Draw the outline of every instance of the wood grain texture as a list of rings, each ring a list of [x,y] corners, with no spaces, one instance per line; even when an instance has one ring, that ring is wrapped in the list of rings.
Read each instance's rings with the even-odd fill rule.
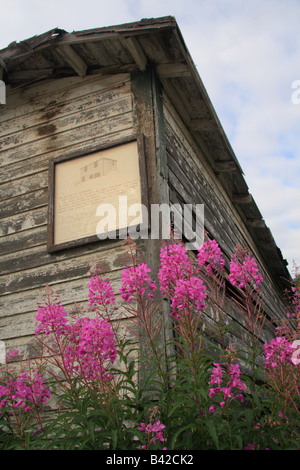
[[[76,151],[80,153],[98,146],[108,146],[134,135],[130,78],[128,74],[110,77],[93,76],[80,79],[75,77],[45,82],[12,91],[10,104],[0,116],[1,125],[0,130],[0,293],[0,338],[16,346],[25,344],[32,339],[36,311],[42,288],[47,284],[56,289],[67,308],[71,308],[75,301],[87,305],[88,283],[91,264],[96,261],[101,263],[104,271],[111,274],[117,289],[120,281],[122,264],[126,251],[121,241],[110,241],[95,243],[54,255],[47,252],[48,172],[49,160]]]

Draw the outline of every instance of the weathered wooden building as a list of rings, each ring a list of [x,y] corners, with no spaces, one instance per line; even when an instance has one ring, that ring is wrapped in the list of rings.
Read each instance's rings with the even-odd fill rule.
[[[228,260],[235,250],[236,243],[249,247],[255,256],[263,273],[267,315],[273,320],[283,315],[283,291],[289,274],[284,260],[247,186],[242,170],[220,123],[174,18],[164,17],[135,23],[69,33],[59,28],[9,46],[0,51],[1,78],[6,83],[6,104],[0,105],[0,161],[1,165],[0,238],[0,339],[10,348],[26,349],[33,336],[37,303],[42,288],[48,283],[58,292],[65,306],[86,301],[90,263],[98,259],[109,274],[115,287],[119,287],[124,250],[123,239],[101,240],[88,229],[80,235],[72,219],[68,227],[64,211],[68,202],[72,208],[77,208],[76,189],[68,195],[66,188],[73,177],[74,186],[87,183],[81,177],[85,168],[97,161],[98,153],[121,164],[124,149],[139,136],[138,143],[141,200],[151,204],[204,204],[206,230],[219,244]],[[154,270],[158,267],[159,241],[150,238],[142,242],[146,258]],[[54,205],[54,168],[65,169],[58,189],[64,199],[64,208]],[[58,242],[54,239],[53,219],[61,211],[60,223],[74,232]],[[75,177],[64,164],[79,161]],[[134,189],[136,175],[127,177],[127,189]],[[78,207],[77,218],[84,216]],[[96,155],[93,161],[83,158]],[[239,321],[233,314],[231,321]]]

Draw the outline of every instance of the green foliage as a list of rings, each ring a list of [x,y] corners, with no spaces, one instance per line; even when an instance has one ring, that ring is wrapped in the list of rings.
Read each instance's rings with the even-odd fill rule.
[[[93,292],[89,296],[92,313],[101,321],[93,323],[73,323],[74,328],[66,326],[66,313],[53,297],[53,293],[47,290],[47,307],[43,311],[42,333],[36,336],[38,354],[27,367],[42,374],[51,393],[51,403],[29,399],[28,388],[15,389],[22,399],[17,403],[12,393],[4,392],[11,379],[16,382],[23,370],[18,370],[9,363],[3,368],[0,378],[0,412],[0,449],[112,450],[147,449],[191,450],[196,449],[228,450],[299,449],[299,367],[280,369],[280,377],[276,375],[276,366],[270,373],[261,363],[263,349],[258,337],[264,322],[262,299],[250,284],[235,290],[234,303],[248,329],[247,337],[238,350],[233,347],[230,339],[237,333],[235,325],[228,325],[225,320],[226,304],[223,293],[225,275],[216,269],[203,272],[194,271],[186,257],[178,276],[187,273],[185,288],[198,288],[197,295],[191,289],[183,309],[184,289],[175,289],[176,285],[168,292],[171,301],[176,298],[179,315],[172,313],[169,340],[165,340],[164,331],[165,318],[163,304],[158,295],[153,297],[154,285],[146,276],[147,271],[139,271],[141,286],[135,284],[131,292],[134,301],[129,300],[125,287],[133,279],[132,272],[124,275],[123,293],[126,298],[120,317],[109,322],[114,336],[114,345],[107,346],[109,329],[106,320],[115,317],[116,310],[113,293],[107,280],[103,281],[99,275],[93,277]],[[214,310],[216,327],[210,332],[203,328],[203,313],[208,305]],[[118,329],[126,311],[127,332],[123,336]],[[204,292],[206,306],[199,309],[195,303]],[[83,349],[83,331],[88,332],[88,349]],[[196,274],[202,283],[191,284]],[[94,334],[96,326],[100,328],[96,343]],[[50,324],[46,316],[51,310],[53,314]],[[77,318],[85,319],[86,313],[82,310]],[[99,367],[86,368],[94,363],[96,357]],[[98,295],[104,286],[107,297]],[[71,356],[67,356],[68,346],[73,347]],[[280,381],[283,376],[288,396]],[[240,376],[239,363],[243,365],[243,372]],[[114,346],[118,357],[112,357]],[[95,301],[95,285],[98,297]],[[203,280],[206,287],[201,290]],[[94,340],[97,347],[92,349]],[[233,370],[239,371],[234,377]]]

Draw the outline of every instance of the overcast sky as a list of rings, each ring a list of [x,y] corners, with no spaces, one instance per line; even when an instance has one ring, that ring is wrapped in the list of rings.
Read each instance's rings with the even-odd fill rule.
[[[300,0],[173,0],[28,0],[0,0],[0,50],[13,41],[20,41],[57,27],[69,31],[96,28],[135,21],[145,18],[165,16],[175,16],[187,46],[225,131],[244,172],[246,181],[253,196],[284,257],[289,261],[289,269],[293,274],[293,263],[300,265],[300,38]]]

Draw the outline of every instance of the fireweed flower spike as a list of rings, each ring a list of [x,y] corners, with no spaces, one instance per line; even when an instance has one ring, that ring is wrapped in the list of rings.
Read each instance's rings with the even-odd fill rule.
[[[38,325],[36,329],[36,334],[43,333],[48,337],[55,334],[56,339],[54,343],[51,343],[50,349],[57,348],[57,356],[55,362],[61,369],[65,375],[70,376],[76,374],[80,374],[84,380],[109,379],[108,367],[115,361],[117,354],[114,335],[111,325],[107,319],[80,317],[75,320],[67,314],[60,302],[55,302],[51,303],[50,297],[47,305],[39,306],[36,318]],[[98,277],[93,277],[90,286],[90,305],[94,305],[101,303],[105,306],[106,304],[105,294],[109,295],[109,301],[113,303],[114,297],[110,284]],[[47,341],[42,345],[47,348]]]
[[[219,402],[221,408],[224,408],[227,400],[231,401],[236,398],[243,402],[243,394],[237,394],[236,390],[244,391],[246,387],[244,383],[240,380],[240,373],[241,375],[239,364],[226,364],[227,368],[227,372],[225,375],[220,363],[214,363],[214,367],[211,376],[210,384],[218,386],[210,389],[209,393],[209,397],[211,398],[216,395],[219,395],[224,399]],[[214,406],[211,406],[209,410],[210,412],[214,412],[215,410]]]
[[[108,279],[104,279],[98,276],[94,276],[90,278],[89,285],[89,306],[92,306],[93,311],[99,306],[103,306],[105,307],[111,304],[115,304],[115,295],[113,289],[109,280]]]
[[[124,269],[122,275],[122,285],[120,289],[120,293],[123,300],[131,304],[134,295],[144,295],[148,288],[152,293],[156,290],[156,286],[149,276],[151,270],[145,262],[136,266],[132,266]],[[152,294],[147,295],[151,298]]]
[[[35,372],[32,378],[27,372],[23,371],[18,376],[8,379],[5,387],[0,384],[0,410],[5,408],[6,405],[15,408],[22,407],[25,412],[31,411],[32,407],[39,407],[46,403],[50,397],[50,391],[46,386],[40,373]]]
[[[15,350],[11,350],[7,355],[7,360],[11,360],[17,357],[20,351],[18,350],[20,349],[13,349]]]
[[[172,295],[172,292],[176,284],[179,279],[185,279],[191,276],[192,272],[192,266],[189,257],[185,248],[181,243],[167,243],[161,248],[160,257],[160,267],[158,275],[159,282],[162,295]]]
[[[208,240],[199,248],[197,257],[200,267],[204,267],[208,273],[212,275],[214,271],[219,270],[223,270],[225,264],[225,260],[222,256],[221,250],[216,240]]]
[[[300,293],[296,287],[292,286],[291,289],[292,293],[291,306],[293,307],[293,311],[288,313],[287,312],[287,317],[290,318],[298,318],[298,323],[300,320]]]
[[[107,371],[107,366],[115,361],[117,355],[117,351],[115,347],[115,342],[114,335],[109,322],[98,318],[79,318],[71,327],[70,344],[65,347],[64,358],[67,369],[70,374],[82,373],[86,380],[94,380],[97,378],[109,379],[110,377]]]
[[[249,255],[247,255],[241,251],[237,253],[233,254],[230,264],[230,273],[228,277],[232,285],[237,286],[243,288],[247,285],[251,286],[258,290],[263,279],[254,258]]]
[[[60,302],[38,307],[38,312],[36,316],[36,320],[38,324],[35,333],[37,334],[42,332],[48,335],[53,332],[57,334],[58,336],[66,334],[69,330],[67,323],[67,313]]]
[[[269,342],[271,343],[265,343],[264,347],[265,353],[265,366],[268,368],[274,368],[281,364],[286,362],[292,364],[292,356],[294,352],[294,349],[292,345],[288,340],[283,337],[277,337]]]
[[[165,429],[165,425],[160,423],[159,419],[158,421],[153,424],[149,423],[147,426],[144,422],[140,423],[140,427],[137,429],[140,431],[144,431],[148,436],[148,445],[143,445],[142,448],[144,450],[148,448],[149,450],[149,446],[153,443],[155,446],[157,441],[164,442],[167,440],[163,437],[163,429]],[[165,450],[166,448],[162,449]]]
[[[223,375],[223,371],[219,363],[214,363],[214,367],[212,372],[210,384],[216,384],[219,386],[220,386],[222,381]]]
[[[160,259],[160,267],[158,275],[161,294],[170,296],[172,310],[171,317],[179,319],[184,315],[189,315],[195,309],[199,311],[205,308],[206,288],[202,280],[195,276],[192,264],[186,249],[182,243],[173,243],[167,243],[161,248]]]
[[[176,315],[175,311],[178,310],[180,311],[183,310],[188,314],[190,309],[189,307],[195,303],[196,310],[198,311],[205,308],[205,304],[204,302],[206,295],[206,288],[202,280],[196,277],[191,277],[184,280],[180,279],[177,281],[176,286],[174,290],[174,295],[172,298],[172,305],[173,313],[170,315],[172,316]],[[180,313],[176,314],[180,316]]]

